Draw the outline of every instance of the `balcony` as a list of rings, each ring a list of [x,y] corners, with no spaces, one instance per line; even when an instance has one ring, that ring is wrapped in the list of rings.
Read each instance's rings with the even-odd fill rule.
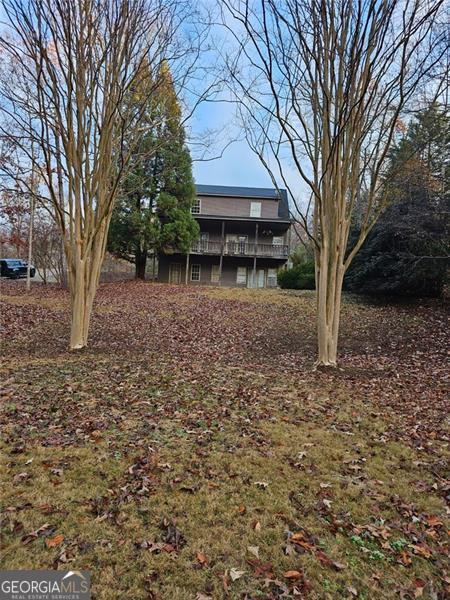
[[[279,258],[287,258],[289,254],[288,245],[273,244],[234,242],[227,242],[225,243],[200,240],[193,245],[191,249],[191,254],[214,255],[221,255],[223,246],[223,255],[230,256],[239,256]]]

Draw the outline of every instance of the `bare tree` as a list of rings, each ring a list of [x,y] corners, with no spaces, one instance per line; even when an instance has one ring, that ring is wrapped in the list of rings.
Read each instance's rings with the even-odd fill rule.
[[[129,111],[124,100],[140,78],[156,72],[163,60],[180,65],[185,77],[191,70],[200,50],[192,45],[179,43],[179,33],[189,30],[190,4],[185,0],[2,0],[8,28],[0,38],[3,66],[0,132],[3,138],[19,148],[24,156],[24,171],[34,162],[39,183],[38,200],[52,212],[63,237],[72,307],[70,349],[86,347],[93,301],[98,285],[111,215],[115,198],[141,134],[141,121],[149,98],[143,97]],[[30,156],[30,143],[34,146],[37,158]]]
[[[239,108],[248,141],[271,175],[275,185],[280,181],[288,190],[296,212],[315,249],[317,300],[318,365],[336,365],[342,288],[344,274],[384,207],[383,180],[387,153],[394,140],[399,120],[421,87],[436,75],[446,48],[438,22],[443,2],[436,0],[221,0],[223,23],[233,41],[233,50],[227,58],[232,91]],[[356,210],[361,217],[359,235],[353,247],[348,247],[349,230]],[[307,201],[299,202],[299,191],[307,188]],[[439,93],[439,84],[433,82],[433,93]]]

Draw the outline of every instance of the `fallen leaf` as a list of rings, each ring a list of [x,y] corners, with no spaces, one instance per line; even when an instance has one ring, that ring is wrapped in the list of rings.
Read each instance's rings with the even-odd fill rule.
[[[290,571],[286,571],[283,575],[286,579],[298,579],[300,578],[302,574],[300,571],[294,570],[288,570]]]
[[[248,546],[247,548],[248,552],[252,554],[257,558],[259,558],[259,547],[257,546]]]
[[[415,586],[414,597],[418,598],[423,596],[424,587],[426,586],[426,581],[423,580],[419,578],[416,578],[413,582],[414,588]]]
[[[345,569],[346,567],[347,569],[347,565],[334,561],[332,561],[331,565],[335,570],[340,571]]]
[[[16,474],[13,478],[13,483],[20,483],[18,482],[26,481],[30,476],[31,475],[27,472],[20,472],[22,473]]]
[[[245,573],[245,571],[241,571],[234,568],[232,568],[231,570],[230,568],[229,574],[232,581],[233,582],[237,580],[242,577]]]
[[[206,555],[202,552],[198,552],[196,556],[198,562],[202,565],[204,565],[208,563],[208,559]]]
[[[258,482],[254,482],[254,485],[260,488],[265,489],[267,488],[269,484],[267,482],[261,481],[256,481]]]
[[[427,524],[431,527],[439,527],[443,525],[443,521],[441,520],[436,516],[429,516],[431,517],[427,517],[426,520]]]
[[[414,553],[424,558],[430,558],[432,554],[430,549],[427,546],[423,545],[411,545],[409,546],[413,549]]]
[[[52,538],[46,538],[45,540],[45,544],[50,548],[56,547],[62,543],[65,538],[63,534],[59,534]]]
[[[50,524],[46,523],[38,529],[23,536],[21,540],[23,544],[27,544],[31,542],[39,536],[47,534],[47,536],[52,528]]]
[[[407,566],[411,565],[412,561],[410,557],[406,551],[402,551],[400,554],[400,558],[398,562],[399,562],[405,566]]]

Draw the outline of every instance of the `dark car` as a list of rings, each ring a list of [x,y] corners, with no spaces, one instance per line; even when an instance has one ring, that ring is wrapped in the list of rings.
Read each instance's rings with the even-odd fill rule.
[[[27,276],[27,269],[28,263],[20,259],[0,259],[0,276],[15,279]],[[31,265],[30,272],[30,276],[33,277],[35,276],[35,267]]]

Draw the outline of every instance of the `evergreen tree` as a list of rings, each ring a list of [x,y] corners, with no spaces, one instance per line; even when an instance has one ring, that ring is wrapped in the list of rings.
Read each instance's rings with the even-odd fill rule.
[[[448,246],[449,234],[448,227],[450,156],[450,119],[447,113],[433,105],[418,114],[408,128],[407,133],[391,153],[389,168],[386,178],[387,194],[390,204],[369,235],[363,247],[350,268],[346,277],[346,288],[354,292],[372,295],[421,296],[436,296],[441,293],[448,266]]]
[[[195,189],[192,173],[192,163],[185,139],[185,132],[181,120],[181,111],[168,65],[163,63],[154,81],[148,76],[144,78],[145,84],[136,86],[131,92],[125,110],[132,110],[137,96],[147,92],[149,100],[143,126],[149,128],[134,156],[132,169],[124,184],[114,210],[109,231],[108,248],[112,253],[135,264],[135,276],[144,280],[148,256],[159,251],[170,253],[176,251],[186,252],[197,238],[199,228],[190,210],[195,198]],[[154,89],[148,94],[149,84]]]

